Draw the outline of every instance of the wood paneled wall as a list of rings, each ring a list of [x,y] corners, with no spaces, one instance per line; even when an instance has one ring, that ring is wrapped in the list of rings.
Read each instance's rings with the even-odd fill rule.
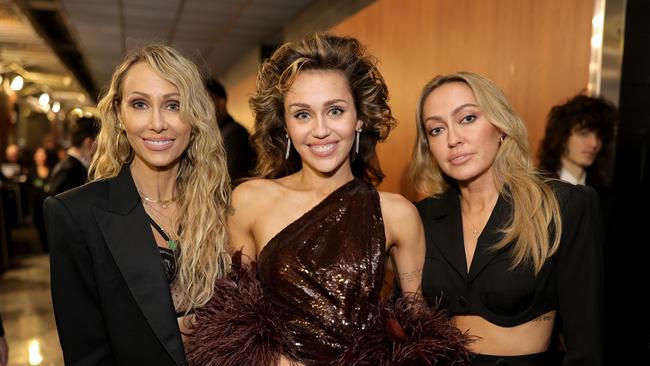
[[[406,178],[406,172],[415,138],[415,106],[421,90],[425,83],[437,74],[466,70],[483,74],[497,83],[504,91],[529,128],[532,154],[536,152],[537,146],[543,135],[546,115],[551,106],[562,102],[587,87],[593,0],[379,0],[333,27],[332,32],[357,37],[379,61],[379,67],[388,84],[393,112],[399,123],[386,142],[379,147],[379,154],[383,169],[387,176],[380,189],[400,193],[411,199],[416,198]],[[247,118],[252,121],[246,100],[237,100],[242,96],[251,94],[254,87],[254,74],[229,91],[231,113],[246,124]]]

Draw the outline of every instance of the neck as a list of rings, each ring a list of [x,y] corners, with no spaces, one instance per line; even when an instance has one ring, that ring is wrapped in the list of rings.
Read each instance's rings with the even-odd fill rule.
[[[151,168],[136,158],[130,166],[131,172],[137,188],[141,195],[153,200],[168,200],[176,196],[176,176],[178,172],[178,165],[170,169],[160,170]]]
[[[82,160],[84,164],[88,164],[88,158],[81,149],[73,146],[72,146],[67,150],[67,154],[75,157]]]
[[[346,183],[354,179],[354,175],[348,165],[348,169],[338,169],[334,174],[324,174],[307,169],[305,167],[293,175],[297,186],[301,189],[312,190],[326,195],[332,192]]]
[[[563,157],[561,160],[562,162],[562,168],[565,170],[574,177],[577,181],[581,180],[581,179],[586,173],[585,169],[583,167],[568,159]]]
[[[481,182],[477,181],[464,185],[460,185],[460,199],[463,212],[482,212],[487,209],[487,210],[491,211],[497,200],[499,195],[499,191],[494,183],[491,179],[485,179]]]

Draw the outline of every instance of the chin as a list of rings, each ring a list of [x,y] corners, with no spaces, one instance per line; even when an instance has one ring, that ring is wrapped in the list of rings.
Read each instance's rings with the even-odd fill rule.
[[[445,172],[445,174],[454,180],[458,182],[471,182],[481,177],[483,174],[480,172],[465,170],[456,170],[449,172]]]
[[[167,170],[172,168],[178,164],[180,163],[180,159],[171,160],[169,159],[151,159],[146,161],[146,165],[147,165],[153,169],[158,170]]]
[[[311,165],[314,170],[323,175],[332,175],[336,173],[344,164],[344,162],[335,163],[333,162],[334,163],[320,164],[315,164]]]

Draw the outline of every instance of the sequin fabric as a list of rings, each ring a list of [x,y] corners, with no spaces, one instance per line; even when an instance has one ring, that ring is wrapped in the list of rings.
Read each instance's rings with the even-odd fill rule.
[[[384,275],[385,253],[385,237],[378,192],[371,186],[355,178],[342,186],[297,220],[290,224],[266,244],[258,259],[258,275],[266,296],[276,305],[284,309],[284,319],[289,325],[301,363],[308,365],[320,365],[328,363],[342,353],[350,341],[357,332],[366,328],[370,314],[371,306],[378,304]]]

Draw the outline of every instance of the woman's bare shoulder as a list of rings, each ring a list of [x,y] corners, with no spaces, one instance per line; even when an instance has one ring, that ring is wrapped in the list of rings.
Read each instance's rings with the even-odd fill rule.
[[[382,214],[385,224],[390,232],[394,229],[398,230],[406,225],[409,226],[420,221],[418,212],[413,203],[400,194],[385,192],[379,192],[381,205]]]
[[[382,210],[399,213],[406,213],[414,211],[417,212],[413,203],[400,194],[388,192],[379,191],[380,201],[382,206]]]
[[[259,179],[248,180],[240,184],[233,190],[231,206],[239,211],[260,210],[272,204],[277,200],[281,198],[285,189],[277,180],[265,179]]]

